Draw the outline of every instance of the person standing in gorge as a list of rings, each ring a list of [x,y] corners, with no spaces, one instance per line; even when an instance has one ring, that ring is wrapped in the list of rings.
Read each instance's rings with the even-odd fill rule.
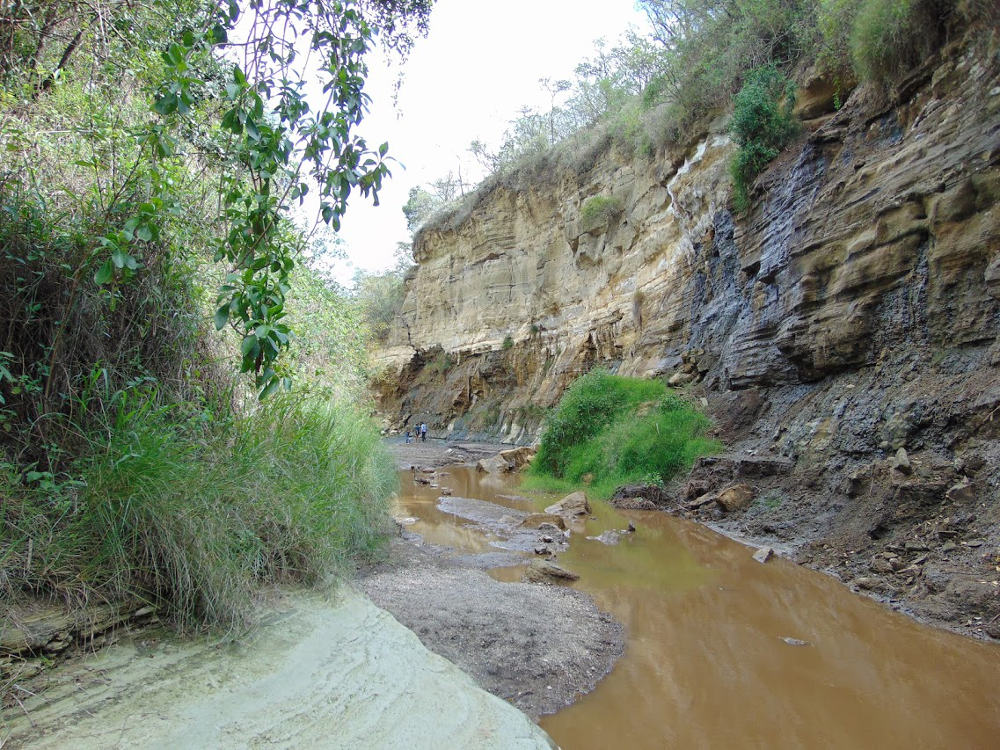
[[[420,424],[420,429],[421,441],[426,443],[427,433],[427,426],[425,422]]]

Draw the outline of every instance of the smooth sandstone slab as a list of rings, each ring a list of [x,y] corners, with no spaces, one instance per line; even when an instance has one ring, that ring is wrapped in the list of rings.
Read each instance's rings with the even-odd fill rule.
[[[477,687],[471,678],[449,662],[425,649],[414,634],[362,595],[345,587],[332,598],[314,593],[291,594],[247,643],[223,645],[211,640],[124,643],[64,668],[42,699],[32,698],[24,702],[35,728],[23,713],[9,712],[0,739],[9,739],[5,747],[62,748],[144,747],[163,748],[321,747],[330,748],[555,748],[548,736],[518,709]]]

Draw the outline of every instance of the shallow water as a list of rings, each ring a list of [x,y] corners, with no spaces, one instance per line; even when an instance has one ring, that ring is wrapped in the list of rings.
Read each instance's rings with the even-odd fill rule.
[[[777,558],[763,565],[751,560],[753,550],[691,522],[654,512],[620,512],[598,503],[585,535],[595,536],[605,529],[623,529],[631,519],[639,530],[612,547],[574,533],[569,550],[559,556],[559,563],[582,576],[574,586],[586,592],[625,625],[628,635],[627,653],[607,678],[570,708],[542,719],[541,724],[564,749],[608,748],[1000,748],[1000,647],[921,625],[847,589],[832,578]],[[421,519],[409,528],[424,534],[431,543],[449,544],[449,539],[476,540],[478,533],[468,523],[435,509],[439,489],[416,485],[405,471],[398,512]],[[451,467],[440,483],[459,495],[493,501],[517,509],[541,508],[552,499],[518,500],[502,496],[518,492],[513,482],[480,475],[467,468]],[[499,580],[518,580],[521,569],[512,566],[492,571]],[[464,542],[488,550],[489,539]]]

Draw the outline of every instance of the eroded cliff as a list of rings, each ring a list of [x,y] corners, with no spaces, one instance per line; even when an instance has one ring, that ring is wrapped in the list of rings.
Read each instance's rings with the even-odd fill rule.
[[[787,471],[752,469],[757,496],[771,498],[730,522],[744,532],[801,542],[799,557],[943,621],[984,628],[1000,607],[997,592],[1000,411],[1000,62],[996,48],[980,44],[953,46],[918,70],[888,99],[861,88],[837,112],[821,82],[802,92],[800,112],[806,120],[804,135],[757,180],[748,216],[732,216],[728,164],[733,149],[721,120],[693,143],[626,160],[608,148],[585,173],[553,169],[529,184],[491,186],[466,210],[422,230],[415,243],[416,268],[390,345],[378,355],[386,370],[378,392],[383,412],[396,428],[425,419],[437,436],[487,434],[522,443],[534,439],[544,412],[578,374],[600,365],[622,374],[663,377],[705,404],[732,456],[774,457]],[[739,477],[753,462],[722,460],[696,466],[688,493]],[[894,456],[901,447],[907,454],[905,466]]]

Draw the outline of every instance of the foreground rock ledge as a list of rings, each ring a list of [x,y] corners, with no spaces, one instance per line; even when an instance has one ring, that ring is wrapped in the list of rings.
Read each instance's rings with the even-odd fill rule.
[[[23,701],[28,715],[11,711],[2,717],[0,737],[5,747],[60,748],[146,747],[241,748],[250,746],[360,748],[555,748],[554,743],[519,710],[484,691],[454,665],[424,648],[414,634],[362,595],[345,587],[333,599],[314,593],[291,594],[247,643],[222,646],[210,639],[149,644],[143,641],[114,647],[64,667],[44,696]]]

